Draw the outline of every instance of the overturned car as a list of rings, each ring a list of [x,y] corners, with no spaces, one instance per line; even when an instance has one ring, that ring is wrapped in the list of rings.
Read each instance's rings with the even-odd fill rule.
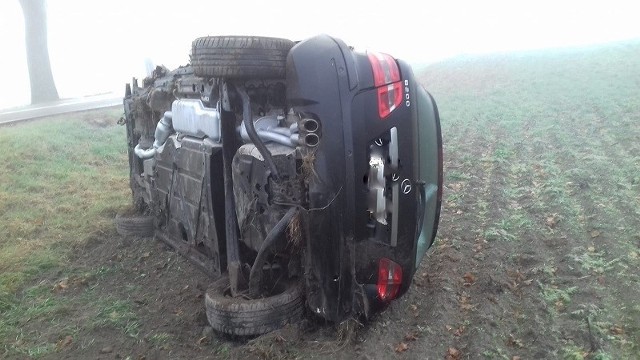
[[[208,36],[193,41],[190,65],[170,71],[160,66],[139,86],[136,80],[127,85],[124,101],[130,171],[130,184],[136,210],[148,218],[156,238],[169,244],[213,278],[205,297],[206,314],[213,329],[233,335],[253,335],[268,332],[301,317],[305,310],[328,320],[337,322],[351,316],[367,316],[407,291],[417,266],[436,236],[442,196],[442,147],[437,104],[415,78],[409,65],[386,54],[357,52],[339,40],[323,34],[297,43],[284,39],[247,36]]]

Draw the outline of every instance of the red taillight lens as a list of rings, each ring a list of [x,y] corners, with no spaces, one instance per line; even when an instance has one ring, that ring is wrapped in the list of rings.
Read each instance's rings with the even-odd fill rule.
[[[371,52],[368,52],[367,54],[373,69],[374,79],[374,84],[376,87],[389,84],[401,80],[399,70],[396,62],[394,58],[387,54]]]
[[[386,258],[381,258],[379,261],[377,288],[378,296],[382,301],[387,302],[393,300],[397,295],[400,289],[402,282],[402,268],[396,263]]]
[[[378,88],[378,97],[379,115],[381,119],[385,118],[394,110],[401,104],[403,95],[403,89],[400,81],[399,82],[387,85]]]
[[[368,52],[368,57],[372,66],[374,80],[374,84],[378,89],[378,98],[379,114],[381,119],[385,118],[402,103],[403,89],[401,82],[400,74],[398,66],[394,58],[387,54]]]

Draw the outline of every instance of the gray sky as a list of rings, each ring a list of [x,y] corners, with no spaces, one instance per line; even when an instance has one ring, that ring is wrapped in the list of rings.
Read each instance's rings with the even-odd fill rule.
[[[574,0],[505,1],[501,0],[473,1],[369,1],[327,0],[315,2],[238,0],[226,1],[206,1],[180,0],[173,3],[162,1],[112,0],[108,1],[48,0],[49,48],[54,77],[61,97],[73,97],[114,91],[120,93],[132,76],[143,77],[145,56],[170,68],[187,63],[191,40],[206,35],[253,35],[282,37],[299,40],[322,33],[338,37],[360,50],[377,50],[416,63],[433,62],[460,54],[472,54],[593,44],[640,37],[640,2],[613,0],[604,1]],[[0,88],[0,109],[29,103],[29,85],[24,44],[24,25],[18,0],[1,0],[0,5],[0,45],[3,49],[0,64],[5,73],[5,85]]]

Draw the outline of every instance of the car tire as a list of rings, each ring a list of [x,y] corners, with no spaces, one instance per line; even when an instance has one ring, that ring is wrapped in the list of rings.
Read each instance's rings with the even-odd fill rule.
[[[135,214],[124,214],[118,213],[115,218],[116,231],[122,236],[152,237],[154,234],[155,227],[154,222],[154,218],[150,216]]]
[[[205,77],[238,78],[285,78],[286,60],[289,51],[295,44],[290,40],[278,38],[247,36],[208,36],[198,38],[192,42],[191,64],[195,75]]]
[[[230,285],[228,276],[223,276],[208,288],[205,297],[205,305],[208,320],[213,329],[224,334],[240,336],[249,336],[260,335],[278,329],[289,323],[295,322],[301,318],[304,304],[302,296],[302,286],[297,279],[289,280],[282,283],[281,291],[272,296],[254,299],[248,299],[241,297],[232,298],[229,294]]]

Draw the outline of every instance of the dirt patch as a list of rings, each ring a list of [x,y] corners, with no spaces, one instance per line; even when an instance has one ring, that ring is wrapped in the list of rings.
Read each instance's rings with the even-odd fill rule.
[[[109,114],[105,113],[105,111],[100,111],[98,110],[83,112],[81,117],[83,121],[92,126],[98,128],[104,128],[112,126],[118,122],[118,118],[114,116],[117,110],[113,109]]]
[[[63,359],[208,359],[212,358],[275,359],[289,359],[312,353],[321,356],[336,354],[353,344],[361,326],[358,322],[350,321],[338,326],[322,323],[309,314],[307,319],[274,332],[256,338],[237,338],[216,333],[209,326],[204,308],[204,293],[212,280],[171,248],[152,238],[122,237],[113,230],[90,237],[83,245],[77,246],[70,261],[70,268],[41,279],[40,284],[47,284],[48,292],[55,302],[69,304],[61,314],[69,327],[78,326],[78,331],[48,331],[37,321],[25,323],[22,330],[26,333],[37,333],[41,339],[57,345],[54,349],[42,358]]]
[[[86,119],[87,123],[95,127],[102,128],[113,126],[114,120],[113,118],[88,117],[90,118]]]
[[[41,336],[59,344],[56,351],[45,357],[75,359],[148,358],[206,358],[217,350],[205,333],[208,326],[203,305],[203,295],[209,279],[180,256],[161,243],[149,238],[123,238],[113,231],[90,238],[84,245],[77,248],[71,261],[73,268],[56,278],[50,278],[53,296],[57,302],[72,304],[73,308],[67,309],[64,315],[66,323],[78,325],[83,330],[67,335],[42,332]],[[29,332],[42,325],[37,323],[27,324],[23,331]]]

